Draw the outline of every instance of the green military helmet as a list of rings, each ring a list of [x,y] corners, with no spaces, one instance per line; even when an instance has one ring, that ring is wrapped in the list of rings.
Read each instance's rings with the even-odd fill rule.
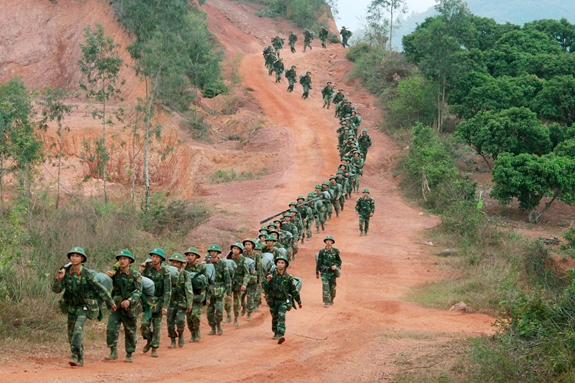
[[[149,254],[150,256],[154,254],[158,255],[159,256],[164,260],[165,260],[165,254],[163,250],[164,249],[159,248],[155,248],[149,252]]]
[[[304,28],[304,31],[308,31],[308,28]]]
[[[332,84],[332,82],[331,81],[327,81],[326,85],[327,84]]]
[[[367,133],[367,129],[365,128],[363,128],[362,131],[362,133],[365,132]]]
[[[263,248],[260,242],[258,242],[257,244],[256,242],[255,249],[256,250],[263,250]]]
[[[283,61],[283,58],[280,57],[278,60],[279,61]]]
[[[327,181],[323,181],[322,184],[323,185],[329,186],[329,182]]]
[[[296,206],[297,206],[297,203],[295,201],[291,201],[288,205],[289,206],[293,205]]]
[[[296,65],[292,65],[291,68],[297,68]]]
[[[342,29],[346,29],[346,27],[344,26],[342,26]]]
[[[222,252],[219,246],[220,245],[214,244],[213,244],[208,248],[208,252],[211,251],[218,251],[216,252],[220,253]]]
[[[258,238],[263,235],[263,236],[267,236],[268,234],[267,230],[265,231],[260,231],[258,235]]]
[[[126,249],[123,250],[121,250],[115,257],[117,261],[120,257],[126,257],[130,259],[130,263],[132,263],[136,260],[135,259],[130,251]]]
[[[338,91],[342,91],[345,89],[341,88],[338,88]]]
[[[310,71],[306,71],[306,74],[312,74],[312,72]]]
[[[183,263],[187,262],[185,261],[183,255],[179,253],[175,253],[170,257],[169,261],[178,261],[182,263]]]
[[[324,242],[324,244],[327,240],[331,240],[333,244],[334,242],[335,244],[335,241],[333,237],[334,236],[329,235],[325,237]]]
[[[338,169],[337,172],[337,174],[343,174],[343,171],[340,169]]]
[[[245,248],[245,243],[247,242],[251,242],[253,245],[255,249],[256,243],[257,242],[253,239],[251,238],[247,238],[243,240],[242,243],[244,246]]]
[[[230,245],[230,250],[232,250],[234,246],[235,247],[239,248],[241,253],[243,253],[244,249],[244,245],[243,244],[239,242],[235,242],[234,244]]]
[[[299,213],[297,209],[296,208],[292,208],[291,207],[290,212],[294,213],[294,215]]]
[[[192,254],[197,255],[197,257],[200,257],[200,254],[196,247],[191,247],[184,253],[185,255]]]
[[[308,193],[307,197],[313,197],[311,198],[315,197],[315,193],[313,192],[309,192],[311,193]]]
[[[316,184],[315,187],[315,189],[321,189],[321,184]]]
[[[365,188],[363,191],[363,193],[370,193],[369,189]]]
[[[84,263],[87,261],[87,257],[83,248],[79,247],[73,247],[67,254],[68,259],[70,259],[70,256],[75,253],[83,256],[83,259],[82,263]]]
[[[268,229],[267,226],[261,226],[259,231],[261,232],[262,231],[266,231],[266,233]]]
[[[275,230],[271,230],[268,235],[272,235],[270,234],[275,233],[279,236],[280,232],[279,234],[279,231]]]
[[[289,261],[285,255],[280,255],[275,258],[274,263],[275,264],[277,265],[277,261],[280,260],[282,260],[286,262],[286,269],[289,265]]]
[[[297,198],[297,200],[301,200],[299,199],[304,200],[305,200],[305,197],[301,195],[300,194]]]
[[[332,175],[332,177],[331,175],[329,179],[331,179],[329,180],[336,179],[336,176]]]
[[[278,240],[275,237],[270,234],[268,234],[265,239],[265,241],[271,241],[275,242]]]
[[[291,219],[292,216],[290,212],[285,212],[283,216],[286,217],[290,217]]]
[[[294,32],[291,30],[287,33],[291,33],[290,34]]]

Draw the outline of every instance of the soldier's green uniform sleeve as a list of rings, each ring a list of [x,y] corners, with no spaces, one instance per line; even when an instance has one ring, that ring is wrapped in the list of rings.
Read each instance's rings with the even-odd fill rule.
[[[110,294],[108,290],[100,283],[98,281],[94,273],[91,272],[87,274],[86,280],[89,286],[95,293],[99,301],[107,303],[108,307],[111,307],[114,303]]]
[[[371,197],[370,204],[370,210],[371,214],[373,214],[375,210],[375,200],[372,198]]]
[[[319,275],[323,261],[323,249],[319,251],[318,258],[316,262],[316,275]]]
[[[262,287],[265,293],[268,294],[270,293],[271,284],[267,280],[267,275],[263,277],[262,283]]]
[[[231,295],[232,289],[232,283],[229,271],[227,267],[228,266],[224,267],[223,275],[224,277],[225,291],[227,295]]]
[[[244,257],[244,261],[241,266],[243,270],[243,274],[242,285],[246,286],[249,284],[251,277],[247,261]]]
[[[120,271],[120,266],[119,261],[116,261],[109,271],[110,272],[114,275],[119,271]]]
[[[263,277],[263,265],[261,252],[256,258],[256,266],[257,282],[259,285],[262,281]]]
[[[63,282],[65,278],[65,276],[62,280],[58,281],[57,278],[55,278],[52,284],[52,291],[55,293],[60,293],[64,290],[65,286]]]
[[[335,249],[335,255],[336,263],[337,267],[341,268],[342,264],[342,263],[339,250],[337,249]]]
[[[193,298],[193,291],[192,287],[190,274],[184,270],[181,271],[184,273],[185,288],[186,302],[186,306],[188,309],[192,308]]]
[[[361,202],[360,201],[361,197],[357,199],[355,208],[356,212],[360,213],[358,212],[360,212],[360,208]]]
[[[171,276],[170,272],[166,266],[163,270],[162,281],[164,292],[163,296],[162,309],[167,309],[169,305],[171,297],[171,292],[172,288],[171,283]]]

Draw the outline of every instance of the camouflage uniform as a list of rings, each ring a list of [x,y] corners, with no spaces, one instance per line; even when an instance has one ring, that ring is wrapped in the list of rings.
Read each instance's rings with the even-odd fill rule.
[[[355,176],[354,191],[359,191],[360,179],[361,175],[363,174],[363,170],[364,162],[361,156],[356,157],[354,156],[351,160],[350,164],[355,168]]]
[[[326,49],[326,41],[328,37],[328,31],[324,28],[322,26],[321,30],[320,28],[319,37],[321,41],[322,48]]]
[[[274,68],[274,64],[276,60],[276,56],[274,52],[269,52],[265,57],[265,64],[268,69],[268,74],[271,76],[273,73]]]
[[[373,215],[375,207],[375,201],[373,197],[368,197],[366,198],[362,196],[357,199],[356,205],[355,209],[359,216],[359,223],[360,235],[367,234],[369,226],[370,215]]]
[[[310,72],[308,71],[305,76],[301,76],[299,81],[303,88],[303,91],[302,98],[307,99],[309,96],[309,92],[311,88],[312,90],[312,81],[310,75],[309,77]]]
[[[284,40],[278,36],[277,36],[272,39],[272,44],[274,48],[277,58],[280,58],[280,52],[283,47]]]
[[[243,310],[247,311],[248,315],[248,321],[251,317],[251,313],[255,311],[256,309],[258,299],[257,298],[258,286],[261,282],[262,276],[262,259],[261,252],[253,250],[249,251],[251,252],[246,251],[242,254],[247,258],[252,259],[255,263],[255,274],[250,274],[250,279],[247,286],[246,290],[242,296],[242,306]]]
[[[342,39],[342,44],[345,49],[347,45],[349,48],[348,41],[352,34],[352,32],[348,30],[344,27],[341,28],[340,32]]]
[[[306,51],[306,47],[309,47],[312,51],[311,42],[313,38],[312,33],[308,30],[306,29],[305,28],[303,33],[304,35],[304,47],[303,51],[305,52]]]
[[[330,109],[332,97],[333,97],[334,91],[333,87],[331,86],[331,82],[328,82],[324,88],[323,87],[321,91],[324,101],[323,108],[325,108],[327,104],[327,110],[328,109]]]
[[[70,360],[82,366],[84,353],[83,344],[83,328],[88,316],[93,319],[99,316],[99,312],[92,311],[88,312],[88,307],[93,308],[85,302],[89,299],[92,304],[96,300],[107,303],[111,307],[114,303],[110,294],[97,280],[94,272],[85,268],[83,265],[78,271],[74,272],[71,267],[66,270],[64,278],[59,281],[57,279],[52,282],[52,291],[56,293],[64,292],[61,307],[68,315],[68,342],[69,340],[72,355]],[[69,254],[76,252],[82,251],[73,249]]]
[[[268,282],[266,278],[262,281],[262,285],[266,294],[266,300],[268,304],[272,318],[272,329],[275,338],[283,337],[286,331],[285,320],[286,311],[290,310],[292,306],[291,301],[287,302],[291,295],[291,300],[296,302],[301,305],[301,301],[299,293],[296,288],[295,282],[292,276],[287,271],[282,274],[276,269],[272,275],[272,279]]]
[[[336,213],[336,217],[339,217],[340,210],[343,210],[343,204],[341,203],[342,189],[341,185],[340,185],[336,182],[335,182],[335,177],[332,176],[331,178],[334,182],[332,184],[330,180],[330,186],[329,184],[328,189],[332,197],[331,202],[334,208]]]
[[[367,130],[363,129],[359,137],[358,138],[358,142],[360,151],[363,156],[364,160],[366,159],[368,149],[370,148],[372,144],[370,136],[367,134]]]
[[[186,321],[186,312],[192,308],[193,296],[190,274],[182,268],[179,270],[179,274],[176,282],[172,289],[171,299],[168,310],[167,319],[168,334],[172,341],[171,347],[175,347],[175,339],[179,337],[179,346],[182,347],[185,340],[183,340]]]
[[[276,75],[276,83],[277,83],[281,81],[281,77],[283,73],[285,68],[284,69],[283,59],[280,58],[274,63],[273,68]]]
[[[295,68],[297,67],[293,66],[285,72],[285,76],[288,81],[288,86],[287,91],[292,93],[295,83],[297,83],[297,74]]]
[[[321,274],[323,299],[324,305],[333,304],[336,293],[336,279],[342,264],[339,250],[333,247],[329,251],[325,248],[320,250],[316,264],[316,276]],[[331,269],[332,265],[336,265],[336,270]]]
[[[213,284],[210,285],[209,289],[210,303],[207,308],[207,316],[209,324],[212,329],[212,333],[214,333],[217,325],[219,335],[223,332],[220,327],[223,317],[224,300],[226,296],[231,295],[231,280],[229,271],[224,261],[218,259],[218,263],[212,262],[215,269],[215,276]]]
[[[170,302],[171,290],[171,276],[170,272],[166,266],[161,263],[159,268],[155,268],[151,263],[146,263],[144,270],[142,272],[142,276],[149,278],[154,282],[154,298],[147,298],[151,304],[152,318],[142,318],[140,330],[143,337],[153,349],[157,349],[160,344],[160,336],[162,317],[162,310],[167,309]]]
[[[306,235],[308,239],[312,237],[312,233],[311,228],[314,218],[314,204],[306,204],[308,205],[298,206],[297,209],[302,220],[303,229],[302,230],[302,243],[304,242],[304,238]],[[304,203],[303,197],[298,199],[298,204]]]
[[[251,279],[251,276],[246,258],[242,255],[241,253],[237,259],[232,257],[233,261],[236,263],[237,267],[235,271],[233,280],[232,285],[233,309],[234,313],[234,323],[237,327],[238,325],[237,321],[242,307],[243,296],[245,292],[241,290],[241,286],[245,286],[247,292],[247,287]],[[242,252],[243,250],[243,244],[242,246]]]
[[[295,44],[297,41],[297,35],[290,31],[289,37],[288,40],[290,48],[291,53],[295,53],[296,52],[295,48]]]
[[[112,297],[117,306],[117,310],[110,313],[108,320],[106,336],[107,346],[114,352],[117,348],[120,326],[123,323],[125,336],[125,349],[129,357],[136,350],[137,336],[136,338],[137,325],[137,319],[141,309],[142,281],[141,274],[136,270],[131,267],[126,274],[120,270],[112,277],[113,281],[113,286]],[[121,302],[125,300],[130,300],[130,305],[127,309],[121,308]]]
[[[206,290],[197,291],[193,288],[193,297],[192,310],[190,313],[186,313],[186,320],[188,328],[192,334],[192,338],[190,340],[194,342],[200,340],[201,336],[200,331],[201,315],[206,299],[209,299],[206,294]],[[185,269],[187,272],[201,274],[205,276],[206,280],[208,280],[206,265],[202,263],[198,263],[197,266],[188,262]]]

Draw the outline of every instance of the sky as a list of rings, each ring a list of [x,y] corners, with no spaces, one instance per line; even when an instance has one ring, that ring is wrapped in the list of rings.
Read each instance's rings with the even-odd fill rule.
[[[367,8],[371,1],[372,0],[338,0],[338,6],[339,14],[336,23],[339,27],[344,26],[353,31],[357,29],[361,26],[361,22],[357,19],[362,17],[365,18],[367,12]],[[436,0],[406,0],[408,12],[406,16],[413,12],[423,12],[436,4]]]

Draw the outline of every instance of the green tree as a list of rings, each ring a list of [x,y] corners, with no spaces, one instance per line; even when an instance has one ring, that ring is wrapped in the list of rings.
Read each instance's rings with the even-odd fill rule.
[[[482,156],[487,164],[491,168],[487,158],[488,156],[496,160],[501,153],[511,153],[517,155],[523,153],[542,155],[548,153],[551,149],[551,143],[548,130],[541,123],[535,113],[526,108],[511,108],[500,112],[488,111],[479,113],[468,121],[460,123],[457,127],[457,134],[476,151],[476,153]]]
[[[17,172],[20,187],[22,194],[27,193],[30,197],[33,166],[41,161],[43,157],[43,143],[36,133],[35,129],[36,125],[31,121],[34,114],[30,95],[25,85],[18,77],[0,85],[0,201],[4,203],[4,177],[7,172]]]
[[[528,218],[530,222],[537,223],[539,219],[549,208],[556,199],[560,199],[569,204],[573,204],[575,200],[575,161],[570,158],[558,156],[552,153],[541,157],[525,153],[517,155],[509,153],[503,153],[497,158],[492,174],[492,179],[495,184],[490,195],[495,198],[503,205],[508,205],[515,197],[519,202],[520,209],[528,211]],[[551,198],[540,211],[536,211],[543,198],[547,196]]]
[[[107,182],[107,166],[108,156],[106,140],[106,126],[114,123],[107,109],[109,100],[122,100],[120,87],[125,81],[119,81],[119,72],[123,65],[123,61],[119,55],[118,46],[110,36],[106,36],[102,25],[96,24],[94,30],[89,26],[85,28],[85,44],[80,45],[82,56],[78,62],[81,71],[85,77],[86,83],[81,82],[79,87],[86,92],[86,97],[101,105],[101,107],[93,107],[92,116],[102,121],[102,141],[103,154],[102,173],[104,197],[105,202],[108,203]],[[114,113],[117,119],[121,117],[122,109]]]
[[[407,9],[406,0],[372,0],[368,8],[367,20],[371,29],[379,31],[381,35],[388,35],[389,46],[389,50],[393,51],[393,31],[398,28],[400,23],[397,16],[407,13]]]
[[[429,126],[433,123],[435,116],[435,106],[434,97],[435,87],[420,74],[416,73],[399,82],[395,94],[390,100],[386,102],[386,108],[388,113],[386,119],[386,124],[395,128],[410,128],[419,123]]]
[[[70,114],[75,105],[67,104],[65,101],[73,95],[66,90],[61,88],[54,88],[46,87],[42,93],[42,96],[39,102],[38,102],[41,108],[42,119],[40,123],[45,130],[48,122],[56,121],[57,126],[58,146],[58,159],[57,182],[57,186],[56,209],[59,209],[60,191],[61,167],[63,154],[64,142],[64,130],[70,131],[68,127],[64,128],[63,123],[65,116]]]
[[[532,108],[540,114],[543,118],[566,125],[570,125],[575,123],[575,77],[571,75],[567,76],[558,76],[551,79],[544,83],[543,88],[538,94],[532,104]]]

